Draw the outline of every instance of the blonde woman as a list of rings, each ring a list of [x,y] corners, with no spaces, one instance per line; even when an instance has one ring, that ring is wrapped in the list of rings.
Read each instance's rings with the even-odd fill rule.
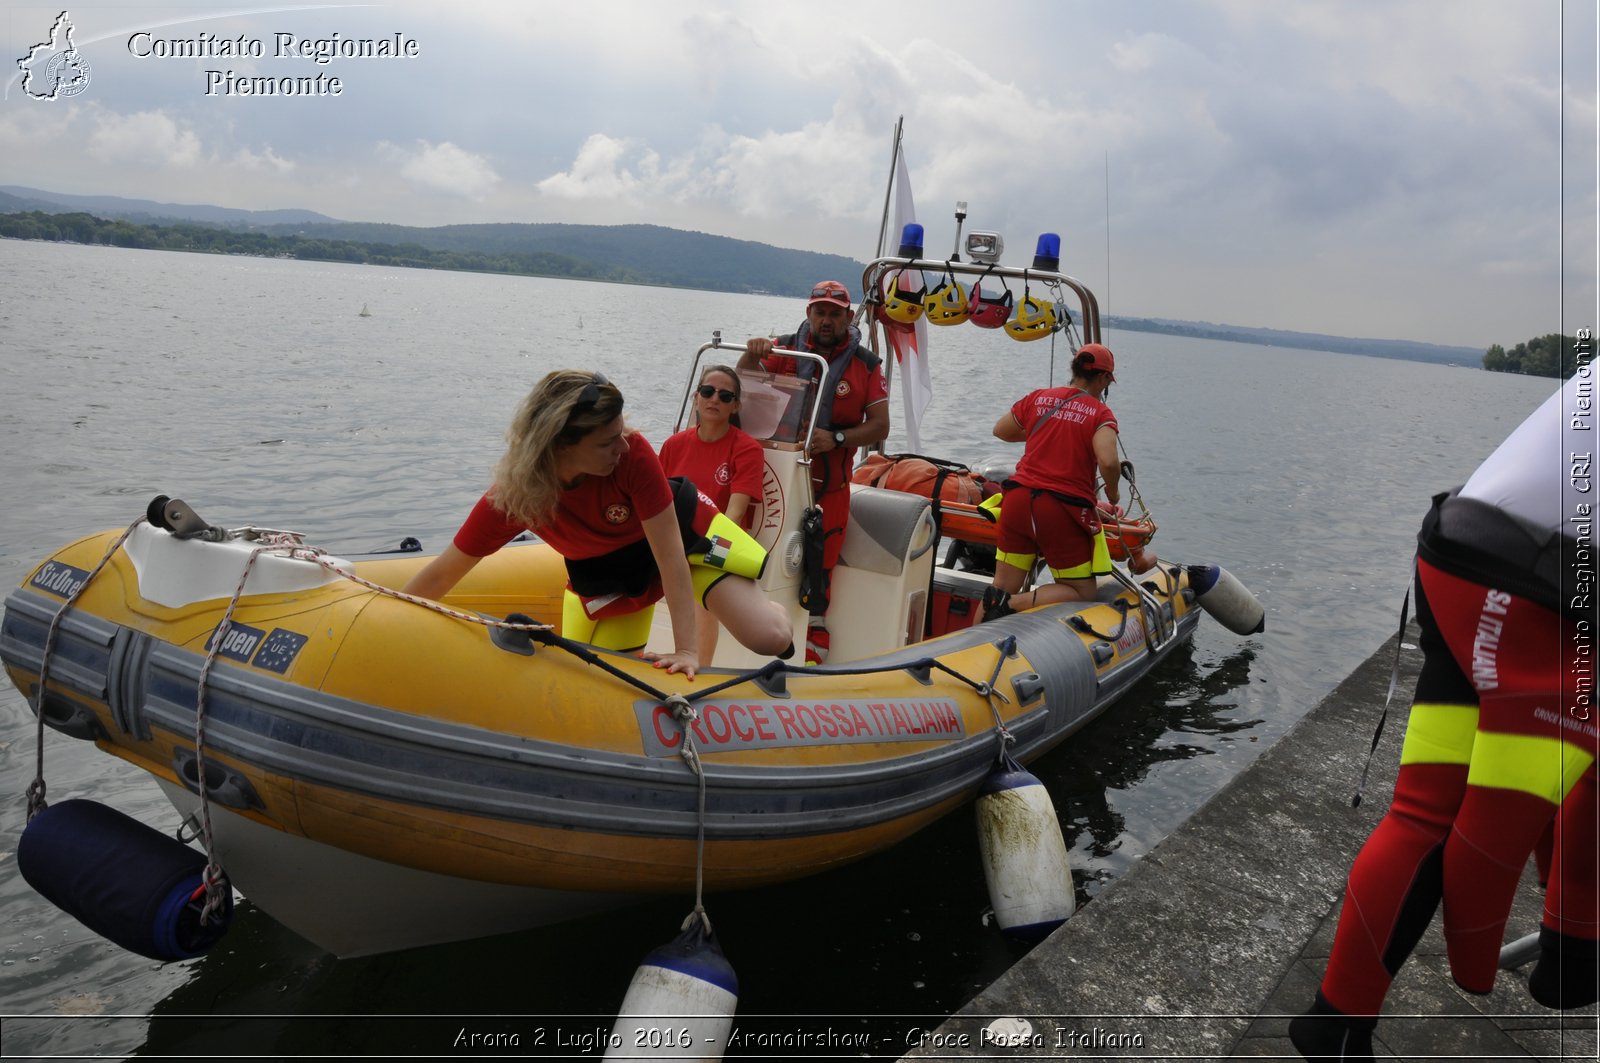
[[[447,548],[411,580],[404,590],[425,597],[440,599],[481,560],[526,530],[538,535],[566,558],[569,579],[563,603],[563,636],[613,650],[640,650],[647,640],[654,603],[665,596],[672,620],[674,652],[642,654],[658,667],[693,678],[700,666],[695,632],[695,602],[703,604],[746,647],[759,654],[786,657],[794,651],[788,612],[765,597],[753,581],[765,564],[765,551],[690,484],[668,481],[653,447],[624,421],[621,391],[599,373],[560,369],[547,375],[523,400],[507,433],[508,448],[495,470],[493,482]]]
[[[733,423],[742,402],[742,384],[735,370],[725,365],[711,365],[703,371],[694,398],[694,424],[664,441],[660,450],[661,463],[669,476],[682,476],[704,493],[726,516],[741,528],[748,527],[751,501],[760,495],[765,462],[758,442]],[[715,619],[705,608],[697,612],[697,645],[700,662],[710,664],[718,641],[719,628]]]

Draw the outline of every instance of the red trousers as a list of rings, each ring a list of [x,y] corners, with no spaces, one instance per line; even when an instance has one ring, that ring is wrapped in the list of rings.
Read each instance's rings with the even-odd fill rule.
[[[1424,663],[1419,676],[1391,807],[1365,844],[1352,867],[1322,993],[1330,1004],[1349,1015],[1376,1016],[1394,976],[1443,902],[1445,939],[1453,978],[1469,992],[1487,993],[1493,986],[1505,925],[1522,868],[1560,808],[1545,923],[1569,936],[1595,939],[1600,903],[1596,883],[1594,760],[1600,747],[1586,674],[1573,659],[1575,623],[1528,600],[1454,576],[1419,560],[1416,593]]]

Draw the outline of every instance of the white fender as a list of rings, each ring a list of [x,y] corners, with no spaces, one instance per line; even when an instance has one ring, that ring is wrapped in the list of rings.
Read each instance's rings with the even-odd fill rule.
[[[637,1060],[721,1060],[726,1047],[737,1003],[738,978],[714,939],[698,917],[677,938],[647,955],[636,972],[625,995],[607,1043],[605,1058]]]
[[[1075,896],[1068,854],[1050,795],[1041,782],[1007,758],[985,781],[976,804],[979,840],[987,886],[998,926],[1009,935],[1031,939],[1042,938],[1066,920],[1075,910]]]
[[[1218,565],[1189,566],[1190,583],[1196,594],[1198,603],[1204,610],[1225,627],[1236,634],[1244,635],[1259,633],[1264,630],[1264,609],[1252,593],[1233,575]]]

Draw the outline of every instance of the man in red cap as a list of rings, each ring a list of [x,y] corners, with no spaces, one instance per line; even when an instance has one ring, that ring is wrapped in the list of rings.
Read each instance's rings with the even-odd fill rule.
[[[983,601],[985,621],[1022,609],[1071,600],[1093,600],[1099,576],[1113,570],[1096,509],[1096,472],[1103,481],[1105,496],[1112,509],[1119,503],[1118,426],[1114,414],[1101,400],[1115,377],[1112,351],[1093,342],[1082,347],[1073,359],[1071,385],[1037,390],[1021,398],[994,426],[993,435],[1004,441],[1025,443],[1024,453],[1013,476],[1005,481],[993,582]],[[1020,593],[1029,572],[1042,553],[1054,579],[1027,594]]]
[[[769,338],[750,338],[737,368],[760,369],[808,378],[817,374],[816,362],[773,353],[774,347],[820,354],[829,364],[822,383],[822,407],[810,440],[814,497],[820,510],[823,551],[820,595],[814,593],[806,603],[811,613],[806,644],[806,663],[819,664],[826,660],[830,641],[825,619],[833,570],[838,560],[849,518],[851,472],[857,448],[886,439],[890,428],[887,386],[878,357],[862,344],[860,332],[851,322],[851,297],[843,283],[829,280],[817,283],[811,292],[804,321],[795,334]]]

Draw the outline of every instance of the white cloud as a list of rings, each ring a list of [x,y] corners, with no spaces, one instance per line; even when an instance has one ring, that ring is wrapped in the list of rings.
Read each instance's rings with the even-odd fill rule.
[[[402,177],[425,191],[440,192],[469,199],[480,199],[491,193],[500,182],[500,178],[486,157],[466,150],[448,141],[436,144],[419,140],[414,148],[409,149],[387,142],[377,145],[380,156],[397,167]]]
[[[281,176],[288,176],[296,170],[297,165],[294,161],[281,157],[270,146],[258,152],[245,148],[238,149],[229,160],[233,166],[249,171],[265,172]]]
[[[660,174],[660,158],[654,151],[640,147],[636,142],[596,132],[585,140],[568,170],[551,175],[537,183],[538,190],[546,195],[569,199],[617,198],[630,199],[641,193],[648,195],[672,194],[671,190],[655,184]]]
[[[96,111],[93,129],[88,133],[87,150],[98,161],[117,166],[131,166],[152,169],[167,167],[189,169],[204,161],[205,155],[200,138],[193,130],[161,111],[144,111],[127,114]]]

